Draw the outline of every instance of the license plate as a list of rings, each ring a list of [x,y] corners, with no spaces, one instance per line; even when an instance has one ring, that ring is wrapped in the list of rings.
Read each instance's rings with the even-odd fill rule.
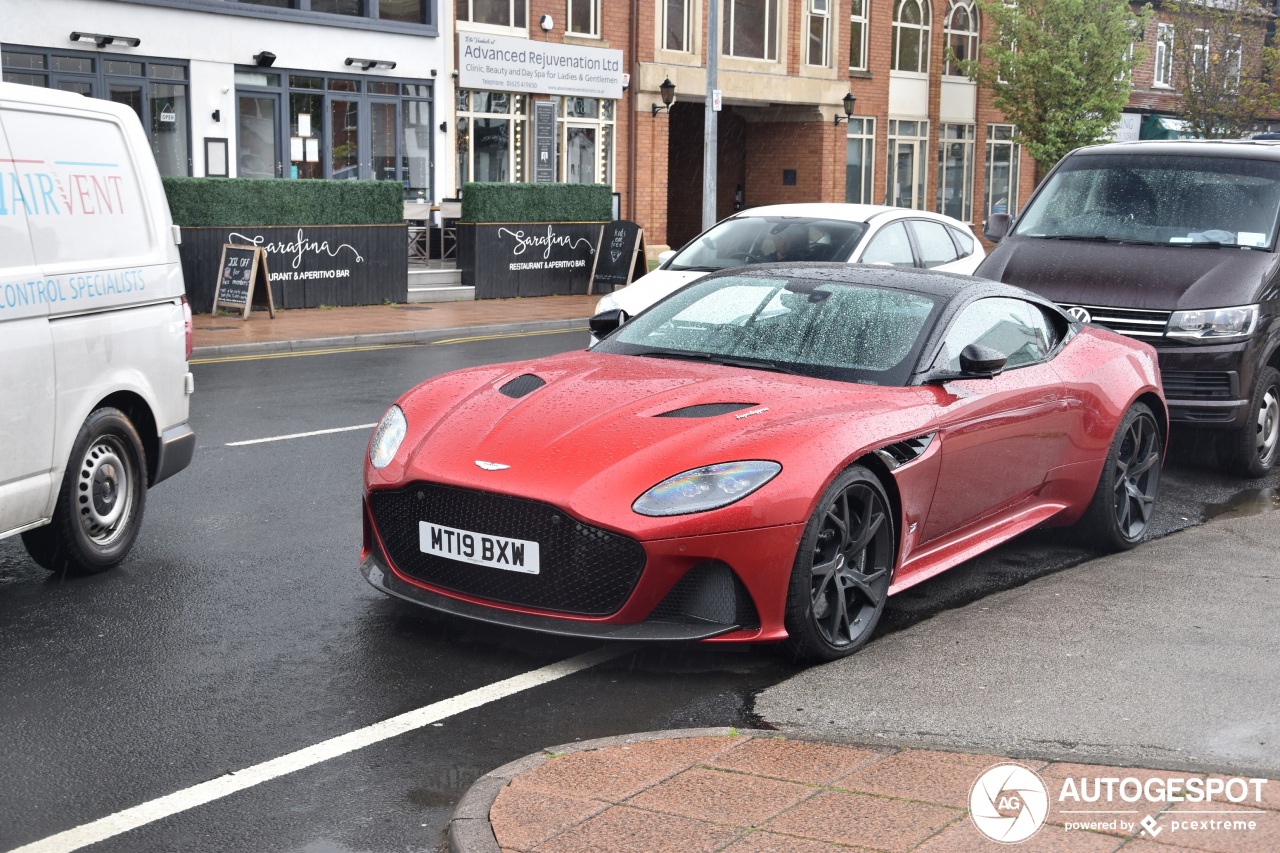
[[[425,553],[467,563],[529,574],[539,574],[540,569],[538,542],[500,537],[463,530],[421,521],[420,526],[420,550]]]

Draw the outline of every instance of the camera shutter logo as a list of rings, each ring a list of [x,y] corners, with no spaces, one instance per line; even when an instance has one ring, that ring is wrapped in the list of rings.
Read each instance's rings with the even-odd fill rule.
[[[1048,815],[1049,803],[1047,789],[1038,775],[1025,766],[1013,763],[1005,763],[990,768],[979,777],[971,790],[970,801],[971,816],[976,827],[983,835],[997,842],[1014,843],[1023,841],[1035,834],[1043,825]]]

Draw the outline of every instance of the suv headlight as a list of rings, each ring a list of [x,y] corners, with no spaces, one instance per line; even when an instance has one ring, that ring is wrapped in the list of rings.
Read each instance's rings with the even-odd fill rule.
[[[778,462],[760,460],[753,460],[716,464],[689,470],[665,480],[646,491],[633,504],[632,510],[644,516],[658,517],[697,513],[730,505],[759,489],[779,473],[782,467]]]
[[[397,405],[393,405],[386,413],[377,427],[370,444],[369,457],[371,465],[376,469],[383,469],[392,461],[407,433],[407,422],[403,412]]]
[[[1196,342],[1221,343],[1244,340],[1251,336],[1256,326],[1260,307],[1255,305],[1213,309],[1178,311],[1173,312],[1168,322],[1166,335],[1171,338]]]

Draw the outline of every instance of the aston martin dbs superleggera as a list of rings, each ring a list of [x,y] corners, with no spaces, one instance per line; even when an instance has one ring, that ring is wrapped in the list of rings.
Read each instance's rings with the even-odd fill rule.
[[[1132,548],[1146,534],[1159,482],[1168,422],[1154,352],[1149,346],[1072,320],[1051,303],[1017,288],[957,275],[861,266],[776,264],[728,271],[693,283],[619,326],[616,312],[593,317],[592,328],[605,339],[592,350],[449,373],[416,386],[388,410],[371,439],[365,470],[363,574],[377,589],[441,612],[545,632],[601,638],[759,642],[787,640],[803,657],[822,660],[848,655],[867,641],[889,597],[1037,525],[1074,525],[1098,549]]]

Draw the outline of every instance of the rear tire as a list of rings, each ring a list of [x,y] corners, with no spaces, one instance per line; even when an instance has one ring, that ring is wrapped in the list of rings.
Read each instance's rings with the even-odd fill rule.
[[[1266,475],[1275,465],[1280,452],[1280,371],[1266,366],[1257,375],[1249,405],[1249,423],[1243,428],[1223,437],[1224,462],[1231,472],[1243,477],[1258,478]]]
[[[1082,545],[1110,552],[1131,549],[1142,541],[1148,529],[1158,489],[1164,450],[1163,438],[1152,410],[1144,403],[1135,403],[1122,418],[1105,461],[1095,493],[1085,514],[1075,527]]]
[[[120,410],[104,407],[93,412],[82,426],[72,447],[51,524],[22,533],[23,542],[32,558],[47,570],[60,572],[97,573],[112,568],[124,559],[133,545],[141,525],[146,498],[146,464],[142,444],[133,425]]]
[[[869,640],[884,608],[896,556],[896,543],[892,512],[885,491],[876,477],[863,466],[853,466],[838,476],[824,494],[805,529],[793,566],[785,619],[790,646],[799,657],[816,661],[830,661],[853,654]]]

